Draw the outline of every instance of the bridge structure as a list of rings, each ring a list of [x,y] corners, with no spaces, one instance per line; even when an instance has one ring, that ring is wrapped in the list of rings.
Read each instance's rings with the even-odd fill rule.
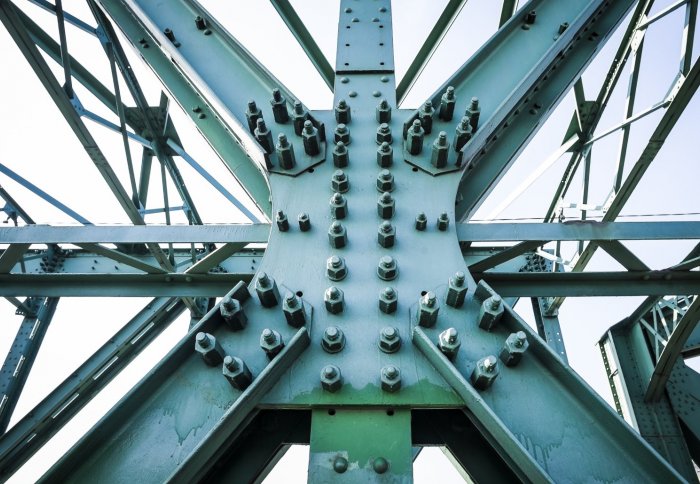
[[[73,15],[61,0],[0,1],[0,22],[33,70],[131,223],[122,227],[91,222],[2,163],[3,174],[71,217],[76,226],[47,225],[35,219],[11,193],[0,187],[9,226],[0,229],[0,293],[23,319],[0,373],[0,477],[8,480],[180,315],[190,312],[190,330],[146,376],[43,475],[44,482],[260,482],[293,444],[309,444],[308,482],[413,482],[413,461],[424,446],[445,446],[464,477],[476,482],[698,482],[694,463],[700,459],[700,375],[684,362],[700,349],[699,245],[663,270],[652,269],[621,241],[700,240],[700,221],[621,222],[616,220],[698,89],[700,68],[693,53],[698,0],[679,0],[657,8],[651,0],[502,1],[499,27],[492,37],[416,109],[402,103],[467,2],[449,0],[403,78],[396,79],[392,30],[392,3],[388,0],[340,0],[335,67],[331,65],[288,0],[270,0],[334,96],[329,110],[309,109],[195,0],[87,0],[90,19]],[[10,419],[61,298],[146,296],[154,298],[33,409],[10,427]],[[538,223],[475,223],[476,212],[567,93],[575,96],[575,110],[560,147],[494,211],[507,206],[554,162],[566,156],[569,161]],[[643,304],[600,336],[599,348],[613,395],[613,409],[569,366],[557,312],[567,297],[646,296]],[[635,105],[645,38],[661,21],[683,12],[678,69],[665,96],[647,109]],[[186,151],[169,113],[170,100],[180,105],[253,203],[244,203]],[[186,164],[249,219],[250,223],[206,225],[180,169]],[[598,204],[589,199],[593,145],[612,134],[620,139],[608,196]],[[105,82],[70,54],[67,29],[76,29],[94,38],[107,56],[112,78]],[[586,97],[580,76],[612,36],[620,40],[596,97]],[[125,49],[135,50],[167,91],[154,106],[146,97]],[[89,128],[110,128],[123,145],[127,169],[115,170]],[[628,82],[623,121],[608,129],[599,126],[617,84]],[[658,123],[633,159],[629,146],[634,123],[652,114]],[[585,270],[597,250],[606,252],[623,271]],[[49,35],[28,13],[42,8],[55,15],[58,35]],[[152,170],[160,167],[163,207],[148,205]],[[520,298],[531,298],[536,325],[533,329],[512,308]],[[164,213],[166,225],[146,225],[146,214]],[[188,225],[170,223],[175,212],[183,212]]]

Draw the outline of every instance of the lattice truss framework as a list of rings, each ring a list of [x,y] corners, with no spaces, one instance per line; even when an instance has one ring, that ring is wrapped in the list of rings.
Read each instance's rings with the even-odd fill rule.
[[[90,221],[29,180],[30,169],[17,172],[0,160],[2,175],[24,189],[21,197],[0,186],[1,208],[11,226],[0,228],[0,293],[23,320],[0,373],[0,478],[7,480],[187,310],[191,319],[187,335],[44,476],[45,480],[260,482],[293,443],[310,444],[309,482],[413,482],[412,463],[424,446],[443,446],[464,477],[476,482],[615,480],[635,482],[698,481],[693,462],[700,460],[700,375],[684,362],[700,348],[699,244],[668,267],[653,269],[633,252],[634,241],[699,241],[700,223],[680,216],[672,221],[616,221],[693,98],[700,79],[694,44],[698,1],[558,0],[502,1],[497,31],[416,109],[407,106],[452,26],[470,12],[467,0],[449,0],[401,80],[395,77],[392,6],[389,0],[340,0],[335,68],[331,65],[288,0],[270,1],[333,95],[332,109],[309,109],[196,1],[87,0],[87,16],[70,14],[60,0],[0,1],[0,20],[18,48],[58,109],[128,220],[127,226]],[[28,413],[10,426],[12,414],[61,298],[116,296],[154,298]],[[599,343],[616,413],[569,367],[558,316],[565,297],[646,296],[635,312],[606,330]],[[662,40],[669,53],[680,44],[680,61],[666,92],[647,107],[638,102],[645,44],[658,48],[651,32],[670,18],[682,19],[675,37]],[[575,109],[560,146],[514,185],[506,174],[568,93]],[[173,121],[177,103],[228,171],[216,177],[188,151]],[[212,224],[190,187],[194,176],[247,223]],[[110,68],[107,80],[70,54],[72,31],[101,46]],[[616,40],[607,70],[586,96],[581,75],[610,37]],[[536,223],[493,220],[528,196],[547,208]],[[23,208],[35,204],[29,193],[71,218],[73,226],[48,226]],[[144,93],[132,51],[153,71],[165,90],[156,104]],[[563,166],[553,194],[527,192],[554,165]],[[597,174],[592,149],[617,137],[617,147],[609,151],[605,176]],[[532,300],[533,329],[512,308],[521,297]],[[589,262],[600,248],[612,263],[601,270]],[[622,97],[623,121],[611,121],[608,105],[617,110],[616,97]],[[49,12],[56,36],[36,22]],[[101,148],[105,127],[117,144]],[[80,345],[80,335],[71,335],[69,345]],[[307,76],[295,65],[293,77]]]

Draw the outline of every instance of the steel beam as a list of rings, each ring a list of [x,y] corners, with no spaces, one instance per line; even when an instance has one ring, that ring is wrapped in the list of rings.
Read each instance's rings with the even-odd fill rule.
[[[0,392],[2,396],[0,400],[0,432],[5,432],[7,428],[13,412],[47,330],[55,312],[59,298],[48,298],[35,301],[34,314],[25,316],[15,337],[14,342],[0,370]]]
[[[20,467],[118,374],[173,321],[185,310],[184,304],[178,298],[157,298],[152,301],[123,327],[64,381],[53,390],[35,407],[0,438],[0,479],[6,479]]]

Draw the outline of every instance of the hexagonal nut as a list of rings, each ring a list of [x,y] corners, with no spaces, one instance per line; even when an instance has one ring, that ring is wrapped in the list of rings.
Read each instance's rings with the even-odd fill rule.
[[[387,169],[380,171],[377,177],[376,183],[377,189],[381,192],[391,192],[394,187],[394,178],[391,172]]]
[[[222,372],[224,376],[234,388],[243,391],[249,386],[252,381],[252,375],[249,369],[242,359],[237,357],[227,356],[224,358]]]
[[[396,235],[396,231],[394,227],[388,221],[384,221],[378,228],[378,241],[379,245],[385,248],[389,248],[393,246],[395,242]]]
[[[480,328],[489,331],[498,323],[503,314],[504,310],[501,298],[497,295],[492,296],[483,301],[480,311],[478,323]]]
[[[231,330],[236,331],[244,329],[246,327],[248,320],[246,315],[239,301],[230,297],[226,297],[221,302],[219,309],[221,315],[225,323]]]
[[[391,287],[386,287],[380,292],[379,299],[379,308],[383,313],[390,314],[396,311],[398,302],[398,295],[395,289]]]
[[[329,353],[335,353],[339,352],[344,348],[346,341],[344,333],[337,326],[330,326],[325,329],[322,338],[321,345],[324,350]]]
[[[349,180],[346,174],[341,170],[336,170],[332,176],[331,183],[331,187],[334,192],[344,193],[349,190]]]
[[[399,332],[397,328],[388,326],[383,328],[380,332],[379,342],[379,346],[380,350],[386,353],[393,353],[399,350],[401,346],[401,340]]]
[[[291,327],[300,328],[306,324],[306,316],[303,302],[300,297],[290,292],[285,297],[283,303],[283,311],[287,322]]]
[[[450,278],[448,282],[448,286],[446,296],[446,305],[457,308],[461,307],[464,303],[468,288],[466,282],[466,277],[464,273],[460,271],[455,274],[455,276]]]
[[[384,219],[389,219],[393,217],[395,209],[395,201],[389,192],[384,192],[379,198],[377,202],[377,211],[379,216]]]
[[[396,278],[398,274],[398,269],[396,260],[392,257],[387,255],[381,257],[377,269],[377,273],[380,279],[385,280],[392,280]]]
[[[330,208],[331,216],[336,219],[344,219],[347,215],[347,200],[339,193],[335,193],[331,198],[329,202]]]
[[[529,346],[526,334],[523,330],[516,333],[511,333],[506,340],[499,356],[501,360],[505,365],[510,367],[515,366],[519,363],[523,355]]]
[[[330,286],[324,293],[324,301],[327,311],[333,314],[337,314],[343,311],[344,305],[344,294],[342,290],[334,286]]]
[[[260,339],[260,345],[267,355],[269,359],[274,358],[284,347],[284,343],[282,337],[278,331],[267,328],[262,331]]]
[[[335,255],[328,258],[326,267],[327,273],[328,278],[333,281],[339,281],[343,279],[347,276],[348,271],[343,258]]]
[[[439,311],[439,304],[436,295],[431,291],[429,291],[421,297],[418,307],[418,325],[425,327],[432,327],[436,324]]]
[[[342,141],[346,145],[350,144],[350,132],[345,124],[342,123],[337,125],[336,129],[334,131],[334,139],[335,143]]]
[[[310,156],[316,156],[320,151],[320,144],[318,131],[316,127],[314,127],[310,120],[304,121],[304,128],[302,132],[302,137],[305,153]]]
[[[382,144],[380,143],[386,142],[390,144],[392,143],[392,134],[390,126],[386,123],[381,123],[377,129],[376,134],[376,140],[377,144]]]
[[[329,228],[328,233],[329,242],[332,248],[342,248],[346,246],[347,242],[347,231],[345,227],[338,221],[334,221]]]
[[[498,376],[499,372],[498,362],[495,356],[491,355],[479,360],[476,365],[470,377],[472,384],[476,389],[484,390],[490,387]]]
[[[393,393],[398,391],[401,387],[401,376],[399,368],[391,365],[382,368],[380,377],[381,381],[381,386],[384,391]]]
[[[267,308],[276,306],[280,301],[280,294],[276,283],[274,279],[270,277],[265,273],[261,272],[256,279],[255,288],[259,300],[262,306]]]
[[[458,352],[461,345],[458,333],[455,328],[448,328],[448,329],[440,333],[438,339],[438,346],[443,354],[450,359],[454,359]]]
[[[340,370],[337,366],[333,365],[327,365],[321,370],[320,377],[321,384],[323,389],[327,391],[332,393],[338,391],[342,386],[342,376]]]
[[[214,336],[208,333],[198,332],[195,338],[195,351],[200,354],[205,363],[210,366],[217,366],[223,361],[224,353],[223,349]]]

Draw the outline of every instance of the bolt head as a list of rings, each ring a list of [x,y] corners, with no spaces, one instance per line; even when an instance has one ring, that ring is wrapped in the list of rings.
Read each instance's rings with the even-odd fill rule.
[[[343,279],[347,276],[347,268],[344,261],[342,257],[337,256],[333,255],[327,261],[327,265],[326,267],[328,279],[335,281],[339,281]]]
[[[327,311],[333,314],[337,314],[343,311],[344,302],[344,298],[343,291],[338,288],[334,286],[330,286],[324,293],[324,301]]]
[[[336,353],[340,351],[344,348],[346,340],[344,333],[336,326],[330,326],[325,329],[322,337],[321,344],[324,350],[329,353]]]
[[[396,311],[398,302],[397,294],[395,290],[391,287],[386,287],[380,292],[379,301],[379,307],[381,311],[387,314],[390,314]]]
[[[306,324],[306,317],[303,302],[300,298],[293,293],[289,292],[285,297],[282,309],[288,324],[293,327],[298,328]]]
[[[341,388],[342,384],[342,376],[340,370],[337,366],[333,365],[327,365],[321,370],[320,377],[321,384],[324,390],[331,392],[335,392]]]
[[[389,392],[396,392],[400,389],[401,385],[401,378],[400,371],[396,366],[391,365],[384,367],[381,371],[381,386],[384,391]]]
[[[349,181],[346,174],[341,170],[336,170],[332,176],[331,182],[331,186],[334,192],[344,193],[348,191],[349,187]]]
[[[479,360],[476,365],[470,377],[472,383],[474,387],[480,390],[484,390],[491,386],[497,377],[499,373],[496,356],[490,355]]]
[[[250,371],[243,361],[243,360],[237,357],[227,356],[224,358],[222,372],[231,385],[240,390],[245,390],[252,381],[252,375]]]
[[[399,350],[401,345],[401,339],[399,335],[398,329],[394,327],[387,326],[382,329],[380,333],[379,344],[380,350],[386,353],[393,353]]]
[[[458,333],[455,328],[449,328],[439,334],[438,341],[438,347],[447,357],[451,359],[455,357],[461,345]]]
[[[277,331],[266,328],[262,331],[260,339],[260,345],[263,350],[270,356],[274,356],[281,351],[284,346],[283,340],[281,336]]]
[[[394,178],[390,171],[385,169],[378,174],[376,182],[377,188],[380,192],[387,193],[393,190],[394,186]],[[391,201],[391,197],[389,197],[386,202]],[[382,200],[384,200],[384,195],[382,195]]]
[[[436,324],[439,311],[439,306],[436,295],[431,291],[429,291],[421,297],[418,306],[418,325],[425,327],[432,327]]]
[[[392,280],[396,278],[398,274],[398,269],[396,261],[393,257],[387,255],[380,258],[379,264],[377,268],[377,273],[379,277],[383,280]]]

